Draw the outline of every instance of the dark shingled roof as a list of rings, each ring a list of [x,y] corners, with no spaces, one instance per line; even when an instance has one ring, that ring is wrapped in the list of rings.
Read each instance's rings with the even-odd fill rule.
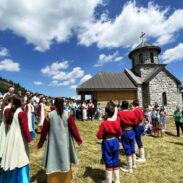
[[[77,92],[82,91],[101,91],[99,90],[106,91],[123,90],[136,90],[137,88],[134,84],[125,73],[104,72],[103,72],[99,72],[94,76],[80,85],[77,89]]]
[[[129,55],[128,55],[131,60],[132,53],[135,53],[133,52],[138,51],[142,49],[154,49],[158,50],[158,55],[161,51],[161,48],[159,46],[155,46],[149,43],[145,42],[141,42],[138,46],[129,53]]]

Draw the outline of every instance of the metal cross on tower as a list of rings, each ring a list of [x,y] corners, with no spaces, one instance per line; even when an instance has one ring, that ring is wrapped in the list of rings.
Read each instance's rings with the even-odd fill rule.
[[[142,39],[142,43],[144,43],[144,39],[145,33],[143,32],[141,32],[141,34],[140,38]]]

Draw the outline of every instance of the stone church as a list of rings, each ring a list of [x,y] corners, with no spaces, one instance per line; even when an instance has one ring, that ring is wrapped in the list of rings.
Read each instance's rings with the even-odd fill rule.
[[[93,100],[102,103],[104,106],[107,101],[112,100],[119,104],[123,100],[127,100],[131,102],[132,100],[137,99],[140,101],[140,105],[144,108],[149,104],[153,105],[156,101],[160,106],[164,106],[166,110],[169,114],[172,114],[178,104],[182,104],[182,93],[181,91],[183,88],[181,81],[178,79],[166,69],[166,64],[160,64],[159,55],[161,51],[160,47],[147,43],[143,41],[134,49],[130,52],[128,56],[132,63],[132,67],[130,70],[125,68],[124,72],[119,73],[111,72],[99,72],[94,76],[90,79],[81,84],[76,90],[77,94],[81,95],[81,99],[84,100],[86,95],[91,95]]]

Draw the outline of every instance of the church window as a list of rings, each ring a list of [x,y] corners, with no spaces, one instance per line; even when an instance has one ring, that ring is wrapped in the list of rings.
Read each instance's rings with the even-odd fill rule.
[[[162,106],[167,106],[167,97],[166,92],[163,92],[162,95]]]
[[[135,66],[135,61],[133,57],[132,59],[132,68],[136,67]]]
[[[151,51],[150,56],[151,63],[154,63],[154,55]]]
[[[143,53],[139,54],[139,63],[142,64],[143,62],[143,54],[141,54]]]

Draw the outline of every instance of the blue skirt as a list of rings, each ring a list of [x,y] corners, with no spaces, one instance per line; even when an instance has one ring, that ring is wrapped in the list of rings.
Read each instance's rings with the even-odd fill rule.
[[[2,168],[0,171],[0,183],[30,183],[29,170],[29,165],[27,165],[21,168],[16,168],[13,170],[4,171]]]
[[[30,133],[32,137],[33,140],[35,137],[35,127],[34,120],[35,116],[34,118],[34,113],[32,113],[32,127],[33,131],[30,132]]]

